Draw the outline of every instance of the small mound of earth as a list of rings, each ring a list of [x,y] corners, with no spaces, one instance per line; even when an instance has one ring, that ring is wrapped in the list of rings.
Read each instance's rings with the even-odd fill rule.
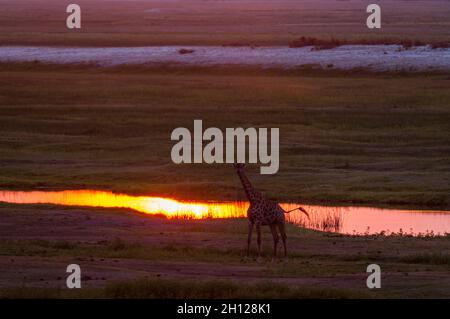
[[[183,49],[179,49],[178,52],[178,53],[182,55],[186,54],[190,54],[195,52],[195,50],[182,48]]]

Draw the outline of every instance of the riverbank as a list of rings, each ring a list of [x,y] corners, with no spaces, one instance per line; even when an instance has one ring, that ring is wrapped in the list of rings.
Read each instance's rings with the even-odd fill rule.
[[[448,273],[449,255],[448,237],[435,237],[417,238],[406,236],[379,236],[357,237],[311,231],[288,224],[289,262],[271,262],[272,240],[268,229],[263,226],[263,259],[258,263],[255,258],[256,245],[254,241],[251,259],[242,259],[245,250],[247,225],[244,219],[171,220],[114,209],[105,209],[45,206],[23,206],[0,204],[0,248],[2,252],[0,259],[0,296],[13,298],[34,297],[102,297],[113,298],[140,297],[227,298],[237,297],[296,298],[449,298],[450,284]],[[72,263],[79,264],[82,270],[82,290],[69,290],[65,288],[66,266]],[[366,266],[373,263],[380,264],[382,271],[382,289],[370,290],[366,287]],[[238,289],[244,283],[244,288]]]

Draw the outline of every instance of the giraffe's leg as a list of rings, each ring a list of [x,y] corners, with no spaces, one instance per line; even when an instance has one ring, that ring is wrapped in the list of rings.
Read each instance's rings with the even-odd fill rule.
[[[252,234],[254,223],[250,221],[249,221],[248,225],[249,229],[248,227],[248,232],[247,249],[247,257],[249,257],[250,252],[250,248],[251,244]]]
[[[277,247],[279,239],[278,231],[276,225],[272,224],[274,225],[270,225],[270,228],[272,233],[274,244],[274,253],[272,261],[274,261],[276,259],[277,255]]]
[[[258,252],[258,258],[260,258],[261,254],[261,226],[258,222],[256,225],[257,235]]]
[[[287,249],[286,238],[287,238],[285,230],[285,224],[283,223],[279,223],[278,226],[281,236],[284,248],[284,256],[286,259],[287,255]]]

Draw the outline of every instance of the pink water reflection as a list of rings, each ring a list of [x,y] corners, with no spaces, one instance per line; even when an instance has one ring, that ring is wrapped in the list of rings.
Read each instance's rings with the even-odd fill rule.
[[[313,224],[311,228],[328,230],[346,234],[371,234],[383,232],[392,233],[397,233],[401,232],[414,235],[435,233],[435,235],[440,234],[450,233],[450,211],[384,209],[368,207],[339,207],[313,206],[303,205],[310,213]],[[287,219],[291,222],[307,226],[311,221],[308,222],[303,214],[296,212],[290,214]],[[339,224],[337,228],[333,229],[333,224],[334,220],[339,220]],[[326,225],[331,223],[330,230],[320,226],[321,223]]]

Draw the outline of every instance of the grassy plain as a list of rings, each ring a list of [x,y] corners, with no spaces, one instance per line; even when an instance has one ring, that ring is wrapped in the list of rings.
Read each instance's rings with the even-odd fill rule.
[[[36,64],[4,65],[0,68],[0,172],[2,189],[48,189],[97,188],[137,194],[154,194],[189,199],[242,199],[240,183],[230,165],[174,165],[170,158],[172,129],[185,126],[193,131],[193,119],[202,119],[205,127],[280,127],[280,172],[273,176],[260,175],[258,170],[250,167],[250,178],[272,198],[310,202],[335,202],[380,205],[450,208],[450,152],[450,90],[448,74],[378,74],[352,72],[299,70],[291,71],[246,69],[231,67],[203,69],[146,66],[107,68],[80,66],[53,66]]]

